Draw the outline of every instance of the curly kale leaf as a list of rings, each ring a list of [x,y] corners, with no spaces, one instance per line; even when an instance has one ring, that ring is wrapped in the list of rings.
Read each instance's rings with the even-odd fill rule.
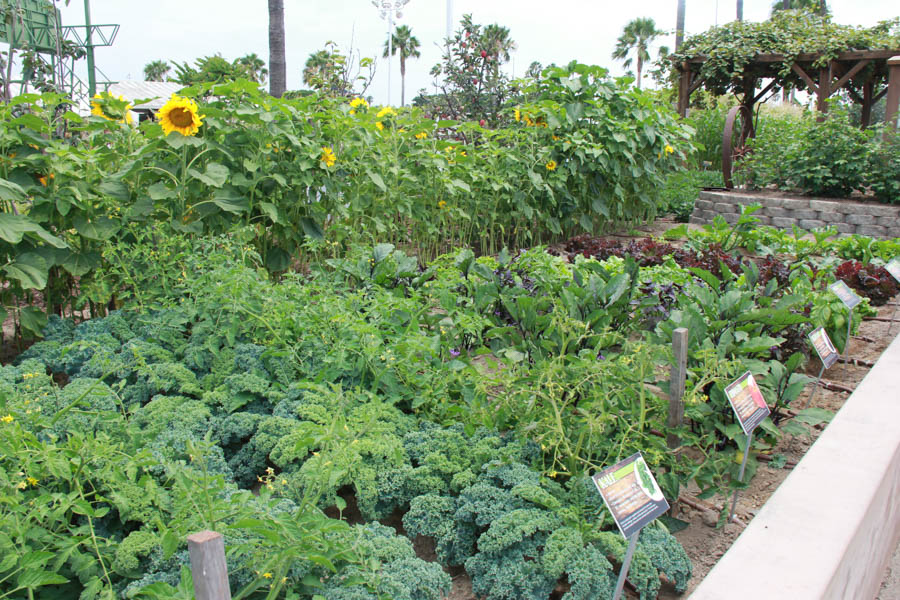
[[[640,595],[640,600],[651,600],[657,597],[660,586],[659,573],[653,565],[649,555],[638,545],[633,555],[627,579],[632,582]],[[620,534],[613,532],[602,532],[595,535],[595,543],[600,552],[620,565],[624,559],[628,543]]]
[[[570,585],[569,591],[563,596],[561,600],[586,600],[603,599],[612,597],[617,576],[610,563],[596,547],[588,545],[578,553],[571,557],[566,566],[567,577]]]
[[[680,593],[685,591],[692,572],[692,564],[683,547],[662,525],[653,524],[642,529],[638,547],[648,556],[655,567],[674,583],[676,591]]]
[[[437,556],[441,563],[447,565],[460,565],[474,553],[477,530],[474,524],[455,520],[457,505],[456,499],[449,497],[426,493],[411,500],[409,511],[403,516],[403,526],[410,536],[428,536],[435,539]]]

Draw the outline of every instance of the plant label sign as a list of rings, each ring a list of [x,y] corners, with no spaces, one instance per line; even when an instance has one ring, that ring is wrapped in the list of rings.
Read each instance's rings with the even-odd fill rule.
[[[838,281],[830,285],[828,289],[838,297],[847,308],[851,310],[861,302],[861,298],[842,280],[838,280]]]
[[[640,452],[639,452],[594,475],[593,480],[607,507],[624,537],[629,539],[652,521],[669,510],[669,505],[649,469]]]
[[[822,326],[809,333],[808,337],[824,366],[827,369],[837,362],[839,355],[834,346],[827,333]]]
[[[736,381],[725,388],[725,393],[745,434],[749,435],[770,413],[768,406],[751,372],[747,371]]]
[[[885,265],[885,268],[898,283],[900,283],[900,257],[896,257]]]

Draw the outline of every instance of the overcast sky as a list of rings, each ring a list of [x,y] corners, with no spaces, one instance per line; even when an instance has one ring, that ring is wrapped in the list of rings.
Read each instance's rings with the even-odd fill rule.
[[[253,52],[268,61],[268,15],[267,0],[155,0],[146,3],[133,0],[91,0],[92,21],[96,24],[115,23],[122,25],[114,47],[96,49],[97,65],[111,80],[142,79],[144,64],[156,59],[193,62],[198,57],[219,53],[229,60]],[[677,0],[556,0],[452,0],[455,24],[463,14],[471,13],[476,24],[498,23],[509,28],[518,48],[506,71],[520,77],[531,62],[566,64],[572,60],[605,66],[614,74],[624,73],[620,64],[609,57],[626,22],[637,17],[653,17],[659,29],[674,32]],[[368,92],[380,104],[388,99],[387,61],[381,57],[387,26],[370,0],[284,0],[288,89],[302,88],[301,71],[307,57],[331,39],[346,50],[351,44],[365,56],[378,57],[377,75]],[[420,88],[431,88],[430,68],[440,60],[439,46],[446,33],[446,0],[410,0],[399,23],[408,25],[421,44],[421,58],[407,63],[407,104]],[[900,14],[899,0],[833,0],[829,2],[835,20],[839,23],[868,26]],[[735,19],[735,0],[687,0],[686,35],[702,32],[717,23],[722,24]],[[772,0],[744,0],[744,20],[763,20],[768,17]],[[84,0],[71,0],[70,6],[62,8],[64,25],[84,24]],[[394,57],[390,100],[397,105],[400,101],[399,61]],[[660,38],[659,43],[674,47],[674,34]]]

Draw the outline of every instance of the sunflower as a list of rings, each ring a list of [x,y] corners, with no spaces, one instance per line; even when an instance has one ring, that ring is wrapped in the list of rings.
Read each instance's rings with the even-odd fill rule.
[[[376,115],[376,118],[382,118],[387,116],[391,116],[396,114],[392,107],[386,106],[379,111]]]
[[[196,134],[202,124],[201,120],[206,115],[200,115],[197,104],[192,99],[180,97],[174,94],[171,98],[159,111],[157,116],[165,134],[168,135],[175,130],[185,136],[192,136]]]
[[[130,111],[133,105],[121,95],[117,97],[107,92],[103,92],[95,95],[91,101],[91,114],[98,116],[106,120],[113,121],[121,123],[132,124],[132,119]]]
[[[336,161],[336,156],[332,148],[322,146],[322,154],[320,160],[325,163],[326,167],[330,167],[334,165]]]
[[[546,169],[549,171],[553,171],[557,168],[557,164],[556,161],[551,159],[545,165]]]
[[[428,136],[429,135],[425,132],[419,132],[421,133],[417,133],[415,136],[416,139],[426,139]]]

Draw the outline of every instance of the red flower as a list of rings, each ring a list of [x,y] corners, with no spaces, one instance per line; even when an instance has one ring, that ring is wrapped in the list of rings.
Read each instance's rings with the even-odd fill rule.
[[[484,50],[482,50],[481,53],[481,57],[484,58],[487,56],[487,52]]]

